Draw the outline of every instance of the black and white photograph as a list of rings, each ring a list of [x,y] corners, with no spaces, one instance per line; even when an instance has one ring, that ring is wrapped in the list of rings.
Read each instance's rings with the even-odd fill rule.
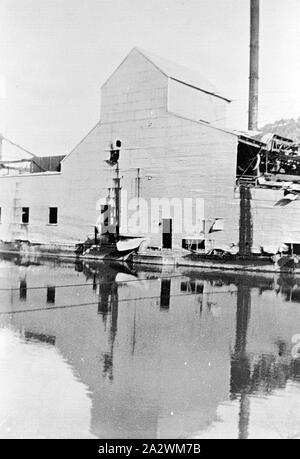
[[[0,440],[82,440],[100,455],[191,454],[197,458],[219,440],[300,439],[300,0],[0,0]]]

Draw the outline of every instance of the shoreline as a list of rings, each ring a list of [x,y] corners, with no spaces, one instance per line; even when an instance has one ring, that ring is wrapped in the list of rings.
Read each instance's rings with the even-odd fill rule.
[[[79,255],[74,252],[74,246],[69,246],[65,247],[57,245],[52,247],[50,245],[44,246],[38,245],[29,245],[25,248],[19,246],[15,243],[7,244],[0,245],[0,253],[16,255],[30,258],[42,256],[52,258],[74,260],[88,260],[96,262],[104,261],[121,263],[128,263],[128,261],[133,264],[149,266],[164,266],[176,268],[195,268],[205,270],[250,273],[248,272],[259,273],[282,273],[291,274],[295,276],[300,276],[300,267],[295,269],[287,268],[280,268],[266,258],[240,259],[235,260],[205,259],[201,258],[201,255],[197,255],[172,251],[167,252],[155,250],[148,250],[144,252],[133,254],[129,260],[107,256],[105,258],[94,255]]]

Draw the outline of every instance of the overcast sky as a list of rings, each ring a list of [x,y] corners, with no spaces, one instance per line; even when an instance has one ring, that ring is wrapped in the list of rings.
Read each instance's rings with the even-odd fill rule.
[[[65,154],[78,142],[99,119],[100,107],[100,87],[133,46],[137,46],[197,70],[214,84],[221,93],[233,100],[228,116],[228,126],[245,130],[247,126],[248,69],[250,0],[0,0],[0,97],[0,132],[38,154]],[[260,75],[259,125],[282,118],[300,116],[300,0],[261,0]]]

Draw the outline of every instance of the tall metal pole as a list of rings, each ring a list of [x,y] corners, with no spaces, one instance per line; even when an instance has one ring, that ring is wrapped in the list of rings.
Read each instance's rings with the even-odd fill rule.
[[[249,75],[249,100],[248,123],[248,130],[257,130],[258,116],[258,90],[259,68],[259,0],[251,0],[250,11],[250,52]]]
[[[115,190],[115,196],[116,216],[116,227],[115,229],[117,238],[119,237],[120,219],[120,186],[119,167],[119,163],[117,160],[116,170],[116,174],[115,185],[116,183]]]

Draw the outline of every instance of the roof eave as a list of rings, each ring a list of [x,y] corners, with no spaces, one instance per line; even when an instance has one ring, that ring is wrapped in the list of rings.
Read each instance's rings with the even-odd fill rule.
[[[229,103],[230,103],[232,102],[233,101],[220,95],[206,90],[202,88],[198,87],[184,81],[183,81],[171,76],[169,76],[169,78],[175,81],[185,85],[192,88],[200,91],[207,94],[221,99]]]

